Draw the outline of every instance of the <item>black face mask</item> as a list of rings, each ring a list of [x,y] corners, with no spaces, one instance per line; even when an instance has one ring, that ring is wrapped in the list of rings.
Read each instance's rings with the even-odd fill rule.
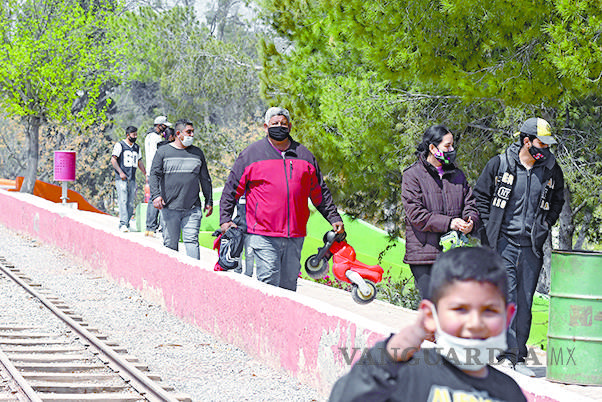
[[[551,155],[551,151],[547,148],[539,148],[534,146],[530,146],[529,151],[530,155],[537,161],[541,161],[542,162],[549,158]]]
[[[285,126],[275,126],[273,127],[268,127],[268,133],[269,137],[276,141],[284,141],[289,135],[289,128]]]
[[[136,143],[137,137],[136,138],[130,137],[128,137],[128,139],[132,144]]]

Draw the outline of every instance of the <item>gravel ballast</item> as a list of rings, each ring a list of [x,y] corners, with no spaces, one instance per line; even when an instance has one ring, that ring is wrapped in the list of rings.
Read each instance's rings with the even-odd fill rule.
[[[187,394],[195,401],[321,401],[326,400],[317,391],[301,383],[285,372],[271,368],[252,358],[235,346],[220,341],[211,335],[171,314],[158,305],[146,300],[135,290],[127,288],[108,278],[79,259],[57,248],[40,242],[28,236],[10,230],[0,224],[0,255],[65,302],[88,323],[119,343],[149,367],[151,372],[160,376],[164,382],[172,386],[179,392]],[[29,310],[21,310],[14,298],[10,304],[24,315],[36,313]]]

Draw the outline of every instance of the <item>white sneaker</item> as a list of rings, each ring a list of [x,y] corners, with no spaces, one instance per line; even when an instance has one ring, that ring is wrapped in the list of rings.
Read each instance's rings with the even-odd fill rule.
[[[493,364],[491,365],[494,367],[498,370],[507,374],[511,376],[514,371],[514,366],[510,360],[505,358],[500,361]]]
[[[126,233],[130,231],[128,227],[124,225],[121,225],[119,229],[122,232]]]
[[[512,363],[509,359],[504,358],[495,366],[500,367],[511,369],[514,369],[514,365]]]
[[[518,373],[522,374],[529,377],[536,377],[536,376],[535,372],[526,366],[525,362],[516,362],[518,363],[514,366],[514,370]]]

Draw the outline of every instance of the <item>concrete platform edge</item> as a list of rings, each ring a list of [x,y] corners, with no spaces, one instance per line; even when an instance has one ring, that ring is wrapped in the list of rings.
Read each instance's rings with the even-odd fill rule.
[[[136,289],[174,314],[241,348],[251,355],[274,367],[286,370],[300,380],[327,395],[334,381],[350,368],[338,348],[366,348],[390,333],[392,329],[344,310],[293,292],[266,285],[242,275],[212,271],[217,257],[211,250],[201,249],[201,260],[197,261],[162,247],[154,248],[117,231],[117,227],[95,224],[89,212],[75,210],[31,195],[0,190],[0,221],[7,227],[68,251],[120,282]]]
[[[201,248],[201,260],[197,261],[162,247],[156,248],[118,232],[116,223],[114,228],[98,221],[94,213],[75,210],[31,195],[0,190],[0,222],[10,229],[24,233],[76,255],[123,284],[133,287],[174,314],[239,347],[270,365],[287,371],[303,382],[318,389],[323,395],[328,395],[333,383],[351,367],[339,348],[363,350],[397,330],[348,311],[297,293],[269,286],[243,275],[212,271],[217,258],[214,252]],[[548,383],[544,386],[519,374],[516,378],[530,402],[553,402],[567,399],[557,399],[559,389]],[[353,361],[361,356],[357,353]],[[133,255],[137,258],[124,259]]]

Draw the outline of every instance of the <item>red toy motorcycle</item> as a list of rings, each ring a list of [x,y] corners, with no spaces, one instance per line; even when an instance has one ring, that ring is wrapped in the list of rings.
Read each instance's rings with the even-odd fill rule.
[[[375,284],[382,280],[383,270],[379,265],[370,266],[361,262],[356,260],[356,254],[354,249],[345,241],[346,235],[344,232],[339,234],[333,231],[328,231],[324,236],[324,246],[318,249],[318,253],[307,258],[305,262],[305,269],[308,275],[314,279],[318,279],[323,278],[328,271],[329,267],[328,260],[333,256],[333,273],[337,279],[352,284],[352,297],[354,301],[360,304],[366,304],[371,302],[376,296],[377,290]]]

